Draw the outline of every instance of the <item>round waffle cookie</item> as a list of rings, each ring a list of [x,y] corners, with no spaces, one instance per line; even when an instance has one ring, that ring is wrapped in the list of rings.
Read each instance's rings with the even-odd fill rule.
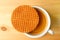
[[[28,32],[26,33],[33,31],[37,26],[39,21],[39,17],[37,12],[34,8],[29,6],[30,5],[24,5],[17,7],[13,12],[11,17],[11,21],[14,28],[18,31],[23,32]]]

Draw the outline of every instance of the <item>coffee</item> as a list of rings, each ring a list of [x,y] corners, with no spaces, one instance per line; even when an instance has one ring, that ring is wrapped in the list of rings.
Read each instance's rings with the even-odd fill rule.
[[[38,12],[39,18],[39,23],[34,31],[27,33],[33,35],[37,35],[43,32],[46,26],[46,18],[42,11],[43,10],[40,10],[36,8],[34,9]]]

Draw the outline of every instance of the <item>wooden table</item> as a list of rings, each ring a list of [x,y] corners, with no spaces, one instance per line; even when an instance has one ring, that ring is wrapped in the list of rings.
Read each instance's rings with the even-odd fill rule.
[[[60,0],[0,0],[0,40],[60,40]],[[40,38],[34,39],[27,37],[22,33],[16,31],[13,27],[10,20],[11,16],[11,15],[13,11],[16,7],[20,6],[21,5],[29,5],[36,6],[40,6],[47,10],[47,12],[50,14],[51,18],[51,22],[52,20],[51,25],[51,30],[55,31],[54,32],[54,35],[51,35],[47,33],[46,35]],[[7,31],[2,31],[1,28],[3,24],[7,29]],[[9,17],[10,17],[10,18],[9,19]]]

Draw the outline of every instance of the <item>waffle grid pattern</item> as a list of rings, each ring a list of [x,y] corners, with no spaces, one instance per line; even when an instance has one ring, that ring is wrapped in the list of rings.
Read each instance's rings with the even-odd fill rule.
[[[39,17],[38,14],[35,9],[27,5],[22,5],[24,6],[20,6],[15,9],[12,14],[12,19],[11,17],[12,24],[16,30],[20,31],[21,32],[29,32],[33,31],[36,27],[39,21]]]

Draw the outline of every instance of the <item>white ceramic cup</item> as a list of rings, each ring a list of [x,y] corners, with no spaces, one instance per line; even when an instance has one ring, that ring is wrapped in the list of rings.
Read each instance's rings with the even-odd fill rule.
[[[24,33],[25,35],[31,38],[39,38],[43,36],[48,32],[49,34],[53,35],[53,31],[51,30],[50,29],[51,21],[50,17],[48,13],[45,9],[42,8],[37,6],[33,6],[33,7],[38,9],[41,10],[46,17],[47,21],[47,23],[46,27],[43,32],[37,35],[33,35],[26,33]]]

